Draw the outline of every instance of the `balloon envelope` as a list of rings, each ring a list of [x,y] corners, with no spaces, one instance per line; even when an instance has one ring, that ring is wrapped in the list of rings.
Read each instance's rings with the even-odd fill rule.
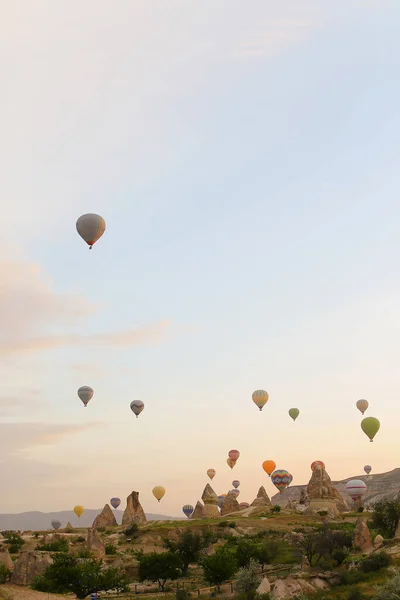
[[[270,476],[275,469],[276,467],[276,463],[272,460],[267,460],[262,463],[262,466],[265,472]]]
[[[89,386],[81,386],[78,390],[78,395],[85,407],[86,407],[89,401],[90,401],[94,394],[94,390]]]
[[[132,411],[136,416],[136,418],[137,418],[144,408],[144,404],[142,401],[138,400],[135,400],[130,403],[130,407]]]
[[[218,496],[218,507],[221,508],[224,501],[226,497],[226,494],[222,494]]]
[[[277,470],[272,473],[271,478],[272,482],[279,491],[281,493],[284,491],[289,484],[291,480],[290,478],[291,476],[289,472],[285,470]]]
[[[240,485],[240,481],[238,480],[234,480],[232,483],[232,484],[234,488],[238,488]]]
[[[89,213],[83,215],[79,217],[76,223],[76,228],[78,233],[82,238],[89,246],[91,248],[98,239],[103,235],[106,228],[106,224],[104,219],[99,215],[93,213]]]
[[[346,483],[346,490],[349,495],[354,501],[361,497],[365,495],[367,488],[366,483],[361,480],[351,480]]]
[[[234,449],[229,451],[228,456],[231,460],[236,461],[237,461],[240,456],[240,452],[237,450]]]
[[[249,507],[250,506],[249,503],[245,502],[241,502],[240,504],[239,502],[239,506],[240,510],[242,510]]]
[[[325,464],[323,461],[317,460],[311,463],[311,470],[313,471],[317,468],[325,469]]]
[[[161,499],[162,499],[166,492],[165,488],[161,486],[157,486],[153,488],[152,492],[154,496],[158,501],[159,503]]]
[[[299,415],[300,413],[299,409],[295,408],[292,408],[288,410],[290,417],[295,421]]]
[[[183,513],[189,518],[192,514],[194,511],[194,507],[191,505],[184,505],[182,508]]]
[[[369,438],[372,443],[373,439],[380,428],[380,423],[378,419],[373,417],[368,417],[363,419],[361,423],[361,427],[363,431]]]
[[[364,399],[361,399],[356,402],[356,406],[361,413],[364,414],[367,409],[369,405],[368,401]]]
[[[114,497],[110,499],[110,505],[115,509],[117,509],[119,506],[121,502],[120,498],[116,497]]]
[[[84,511],[84,507],[79,505],[78,505],[73,508],[74,512],[78,517],[78,518],[82,515]]]
[[[236,489],[234,489],[229,492],[232,493],[232,495],[234,495],[236,499],[240,494],[240,490]]]
[[[365,465],[364,468],[365,473],[368,475],[369,475],[372,470],[372,467],[369,465]]]
[[[264,406],[267,402],[269,398],[269,394],[264,390],[256,390],[252,395],[252,399],[253,401],[259,409],[261,411]]]
[[[51,521],[51,526],[52,524],[53,529],[58,530],[61,526],[61,521],[55,519]]]
[[[212,480],[215,477],[216,473],[215,469],[208,469],[207,472],[208,477]]]
[[[233,469],[233,468],[236,464],[237,461],[235,460],[230,459],[232,458],[227,458],[227,463],[230,468]]]

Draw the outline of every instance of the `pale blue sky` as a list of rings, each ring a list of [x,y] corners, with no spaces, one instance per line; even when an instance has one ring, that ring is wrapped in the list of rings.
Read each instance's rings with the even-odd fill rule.
[[[226,493],[233,478],[242,480],[240,500],[251,501],[262,483],[271,495],[276,491],[261,471],[262,460],[271,458],[294,475],[293,483],[306,483],[311,460],[323,459],[333,479],[359,474],[367,462],[378,472],[398,467],[398,369],[400,316],[399,251],[399,117],[400,7],[396,1],[269,1],[137,1],[47,0],[0,2],[6,17],[0,25],[0,60],[5,90],[0,111],[3,209],[0,318],[2,450],[0,468],[9,484],[0,511],[67,509],[77,503],[93,508],[137,488],[147,511],[179,515],[183,504],[196,502],[206,482],[206,468],[216,468],[215,492]],[[78,215],[96,211],[107,220],[107,232],[90,253],[74,229]],[[92,336],[154,327],[157,335],[122,346],[114,336],[97,343],[66,343],[64,335]],[[355,401],[363,396],[371,402],[368,415],[380,418],[382,425],[373,445],[361,431]],[[75,393],[81,385],[93,385],[96,395],[85,411]],[[259,387],[268,390],[271,400],[260,414],[250,396]],[[237,447],[243,455],[232,473],[225,463],[228,450]],[[147,407],[137,421],[129,411],[129,402],[141,398]],[[169,490],[160,506],[151,496],[152,486],[162,484]],[[292,405],[301,409],[295,424],[286,413]],[[37,337],[52,345],[38,351]],[[32,352],[21,351],[34,338]]]

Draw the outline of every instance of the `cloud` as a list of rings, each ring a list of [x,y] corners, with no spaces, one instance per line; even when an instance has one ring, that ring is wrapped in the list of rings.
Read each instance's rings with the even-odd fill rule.
[[[312,29],[313,25],[311,22],[301,19],[276,19],[259,25],[256,30],[246,35],[239,44],[239,48],[236,50],[235,55],[241,57],[266,57],[273,56],[305,38],[306,34]]]

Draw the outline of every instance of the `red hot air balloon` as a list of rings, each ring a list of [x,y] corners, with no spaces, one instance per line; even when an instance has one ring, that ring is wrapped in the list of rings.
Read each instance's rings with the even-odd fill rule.
[[[230,450],[228,454],[229,458],[234,461],[237,461],[240,456],[240,452],[238,450],[234,449],[232,450]]]

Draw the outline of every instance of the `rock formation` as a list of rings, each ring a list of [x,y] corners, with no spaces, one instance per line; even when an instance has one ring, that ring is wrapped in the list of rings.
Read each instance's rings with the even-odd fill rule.
[[[240,509],[239,504],[237,500],[235,495],[231,492],[229,492],[225,498],[221,508],[221,516],[224,516],[228,514],[239,512]]]
[[[299,502],[300,505],[307,505],[309,504],[309,500],[308,495],[306,489],[302,489],[300,493],[300,497]]]
[[[373,543],[374,549],[378,549],[383,546],[384,542],[384,538],[379,534],[374,538]]]
[[[97,558],[103,558],[105,555],[105,547],[104,543],[97,530],[89,527],[86,542],[86,546],[91,553]]]
[[[211,518],[220,517],[220,513],[218,507],[218,499],[217,495],[208,483],[204,490],[202,495],[202,499],[204,504],[203,513],[203,518]]]
[[[264,577],[258,587],[255,594],[260,595],[269,594],[271,590],[271,586],[269,580],[265,577]]]
[[[135,522],[140,525],[147,522],[145,514],[141,505],[139,501],[139,493],[134,491],[127,497],[127,506],[124,512],[122,519],[122,526],[128,526]]]
[[[305,512],[310,513],[315,513],[319,511],[326,511],[331,516],[337,516],[341,512],[348,510],[348,508],[343,499],[335,487],[334,487],[328,474],[321,466],[317,465],[313,472],[307,488],[307,492],[309,500],[309,505]]]
[[[191,516],[191,519],[199,519],[203,518],[204,508],[203,504],[199,501],[198,500],[194,510],[194,511]]]
[[[3,546],[0,546],[0,565],[2,565],[6,567],[11,572],[14,568],[14,564],[11,558],[7,547]]]
[[[400,519],[399,521],[396,528],[394,537],[395,539],[399,539],[400,537]]]
[[[73,527],[71,523],[69,522],[68,522],[65,528],[66,533],[67,532],[71,532],[73,531]]]
[[[266,507],[271,508],[272,504],[264,487],[262,486],[261,486],[258,491],[256,499],[251,503],[252,508],[253,507]]]
[[[373,547],[373,544],[369,530],[366,520],[366,517],[362,516],[358,517],[353,537],[353,548],[358,549],[362,552],[365,553],[372,551]]]
[[[11,582],[16,585],[26,586],[31,585],[36,578],[44,573],[48,566],[49,566],[53,563],[50,553],[46,552],[35,552],[23,551],[20,555],[14,567],[14,570],[11,578]]]
[[[92,525],[92,528],[96,529],[108,527],[116,527],[118,524],[115,518],[115,516],[112,510],[108,504],[106,504],[101,512],[96,517]]]

